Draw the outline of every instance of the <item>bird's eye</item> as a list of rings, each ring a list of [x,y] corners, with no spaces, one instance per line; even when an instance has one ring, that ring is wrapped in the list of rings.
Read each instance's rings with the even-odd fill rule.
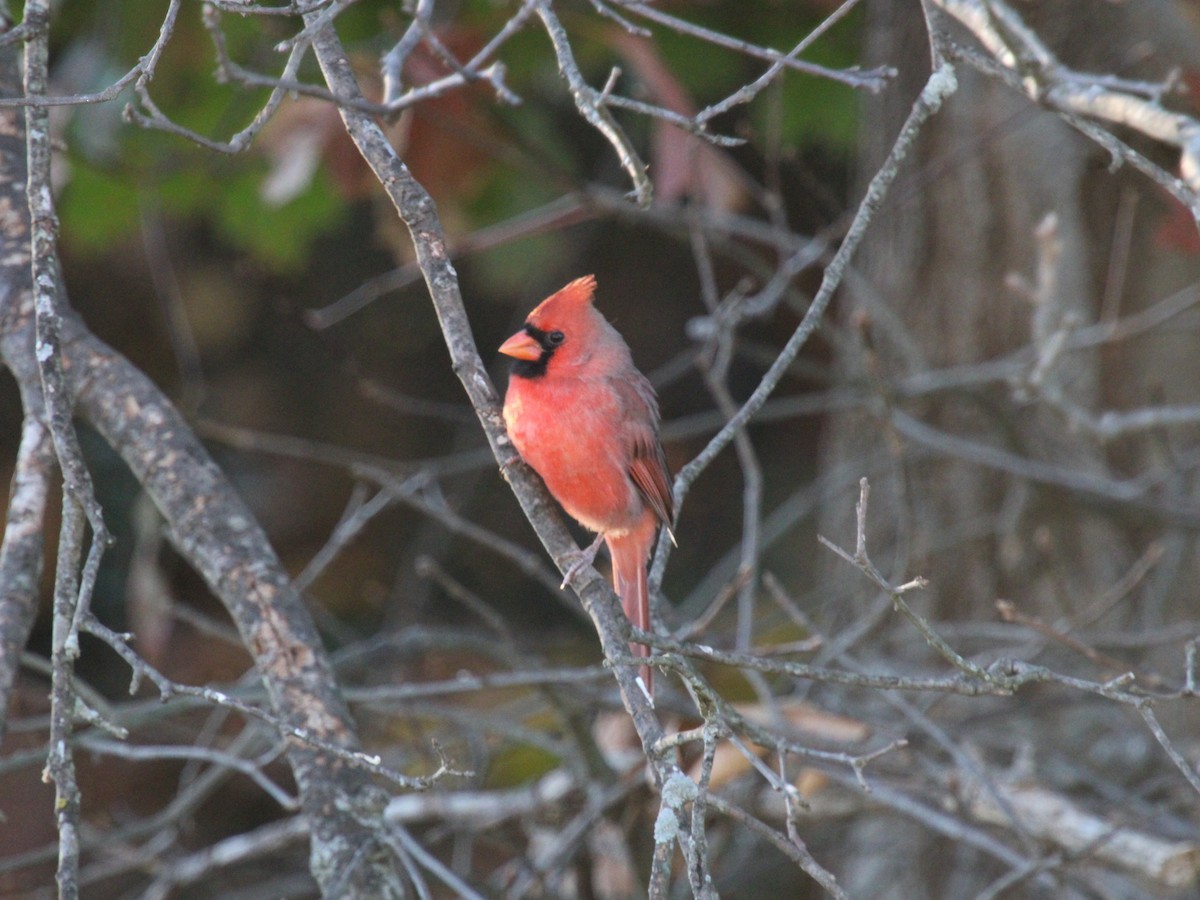
[[[565,335],[562,331],[556,330],[548,333],[546,337],[547,343],[551,346],[556,347],[562,344],[565,339]]]

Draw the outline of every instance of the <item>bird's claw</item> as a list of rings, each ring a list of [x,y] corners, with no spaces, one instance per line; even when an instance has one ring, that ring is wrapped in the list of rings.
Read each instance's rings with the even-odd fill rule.
[[[563,580],[560,585],[560,590],[565,588],[572,582],[582,569],[593,564],[595,558],[603,541],[603,534],[597,536],[593,542],[587,549],[575,552],[576,557],[564,573]]]

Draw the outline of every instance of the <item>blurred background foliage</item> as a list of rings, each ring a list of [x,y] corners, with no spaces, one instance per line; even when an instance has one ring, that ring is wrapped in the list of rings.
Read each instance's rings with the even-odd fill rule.
[[[224,157],[167,134],[127,126],[121,114],[128,95],[115,102],[57,111],[66,151],[59,174],[63,252],[83,256],[105,255],[137,236],[145,203],[157,202],[173,226],[203,227],[229,249],[276,274],[295,274],[308,268],[316,241],[349,227],[352,206],[367,194],[378,196],[331,110],[302,98],[288,106],[250,152]],[[526,101],[517,106],[500,105],[484,86],[422,105],[396,130],[410,145],[409,162],[422,181],[431,187],[450,225],[461,233],[494,223],[546,202],[610,162],[599,139],[577,123],[544,32],[527,28],[508,43],[501,54],[510,87]],[[197,8],[187,6],[150,91],[156,101],[178,124],[223,141],[250,122],[269,92],[214,80],[214,53]],[[126,71],[153,43],[161,23],[133,2],[65,5],[54,21],[55,87],[64,94],[101,90]],[[776,128],[782,152],[792,156],[804,147],[842,156],[854,142],[857,105],[853,89],[828,80],[792,73],[775,96],[739,110],[732,130],[747,139]],[[698,107],[719,99],[762,69],[753,59],[665,29],[655,29],[654,46],[664,68]],[[716,2],[690,5],[689,19],[701,26],[767,46],[792,47],[835,6],[827,2],[785,3],[781,1],[752,5]],[[337,25],[369,94],[378,95],[377,59],[398,39],[408,21],[386,0],[363,0],[339,15]],[[269,75],[277,71],[280,58],[269,41],[289,38],[292,24],[282,18],[221,16],[230,57],[250,70]],[[601,85],[614,63],[621,65],[619,29],[582,8],[564,14],[587,78]],[[509,16],[508,5],[477,0],[439,6],[447,27],[441,39],[463,54],[479,48]],[[853,66],[858,50],[854,15],[809,50],[804,59],[835,68]],[[321,161],[280,195],[271,193],[272,170],[287,160],[297,166],[314,161],[284,158],[300,142]],[[427,56],[410,67],[416,84],[450,71]],[[623,113],[624,126],[644,139],[653,123]],[[310,59],[300,73],[304,81],[319,80]],[[640,73],[626,65],[622,89]]]

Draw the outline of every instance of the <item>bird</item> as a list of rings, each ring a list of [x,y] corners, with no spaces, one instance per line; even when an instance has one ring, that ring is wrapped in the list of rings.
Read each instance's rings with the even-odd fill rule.
[[[559,505],[585,528],[597,534],[595,542],[567,572],[566,585],[579,565],[591,562],[603,539],[612,559],[613,585],[629,621],[644,631],[651,630],[646,565],[661,524],[674,542],[674,507],[669,470],[660,436],[660,414],[656,394],[648,379],[634,365],[630,349],[619,333],[593,305],[596,283],[593,274],[577,278],[541,302],[526,318],[523,328],[502,344],[498,351],[514,359],[502,411],[509,436],[520,457],[538,473]],[[648,697],[653,697],[652,675],[648,665],[638,669]],[[640,658],[650,654],[646,645],[630,644],[631,651]]]

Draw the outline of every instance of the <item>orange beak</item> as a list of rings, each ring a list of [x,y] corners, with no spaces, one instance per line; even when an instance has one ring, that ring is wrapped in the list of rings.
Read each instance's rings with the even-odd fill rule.
[[[511,337],[500,346],[499,352],[517,359],[535,361],[541,357],[543,349],[535,339],[525,332],[521,331]]]

